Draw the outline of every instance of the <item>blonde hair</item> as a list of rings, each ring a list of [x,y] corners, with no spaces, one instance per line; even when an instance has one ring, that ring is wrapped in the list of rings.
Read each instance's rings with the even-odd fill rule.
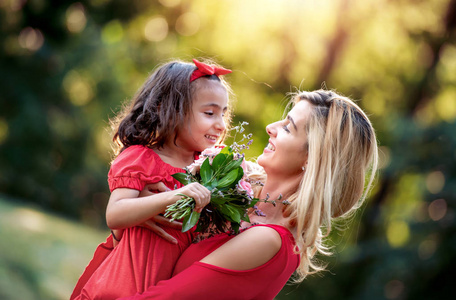
[[[368,118],[358,105],[348,98],[339,95],[332,91],[319,90],[311,92],[300,92],[293,95],[291,105],[301,101],[309,101],[313,106],[313,110],[306,126],[308,158],[306,169],[300,184],[296,192],[287,199],[292,203],[285,210],[285,215],[290,217],[291,226],[296,227],[297,242],[297,251],[302,258],[294,282],[300,282],[309,274],[315,273],[324,269],[325,265],[319,265],[315,260],[315,254],[330,255],[329,248],[322,243],[331,231],[331,221],[336,218],[346,217],[360,207],[372,185],[378,164],[377,142],[374,130]]]

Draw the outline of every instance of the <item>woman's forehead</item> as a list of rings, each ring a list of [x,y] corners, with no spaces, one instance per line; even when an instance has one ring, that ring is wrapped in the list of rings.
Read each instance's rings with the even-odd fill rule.
[[[301,100],[296,103],[290,111],[287,116],[287,118],[292,118],[296,125],[297,124],[302,125],[306,124],[311,114],[313,105],[308,101],[304,100]]]

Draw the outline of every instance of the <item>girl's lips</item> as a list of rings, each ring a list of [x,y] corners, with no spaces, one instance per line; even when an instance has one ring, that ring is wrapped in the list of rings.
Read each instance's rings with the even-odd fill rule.
[[[205,135],[205,137],[210,143],[214,143],[214,145],[217,141],[219,137],[217,136],[209,135]]]

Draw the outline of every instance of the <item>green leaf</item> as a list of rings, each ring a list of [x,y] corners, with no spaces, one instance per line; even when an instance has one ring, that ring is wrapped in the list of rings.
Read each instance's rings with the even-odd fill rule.
[[[224,188],[228,187],[234,183],[238,176],[238,169],[233,169],[235,170],[232,170],[226,175],[221,179],[220,179],[218,183],[217,188]]]
[[[214,170],[218,170],[224,167],[228,162],[228,156],[230,155],[223,153],[219,153],[213,160],[212,165],[212,169]]]
[[[223,171],[223,173],[225,173],[229,172],[234,169],[239,168],[243,161],[242,159],[234,160],[233,156],[231,155],[230,154],[231,160],[225,167]]]
[[[227,146],[228,147],[224,147],[220,152],[220,153],[225,154],[232,154],[232,150],[231,147]]]
[[[251,201],[249,206],[248,207],[250,208],[254,206],[259,200],[258,198],[253,198]]]
[[[190,184],[189,175],[185,173],[174,173],[176,174],[172,174],[172,177],[176,179],[178,181],[184,185],[187,185],[189,182]]]
[[[231,222],[231,227],[237,235],[238,232],[239,234],[239,229],[240,225],[239,223]]]
[[[191,214],[188,215],[184,218],[183,223],[182,232],[185,232],[189,230],[195,226],[200,216],[200,213],[196,212],[197,211],[192,210]]]
[[[209,190],[212,190],[217,187],[218,183],[218,180],[215,178],[213,178],[210,183],[210,185],[206,186]]]
[[[247,213],[246,213],[242,215],[241,216],[241,220],[242,220],[246,222],[250,223],[250,221],[249,217]]]
[[[240,223],[241,217],[239,211],[235,208],[227,204],[220,207],[220,210],[225,217],[229,220],[233,222]]]
[[[200,170],[201,180],[202,178],[202,184],[205,185],[211,180],[212,174],[213,172],[210,164],[209,163],[209,158],[207,158],[203,163]]]
[[[238,171],[238,175],[235,181],[237,183],[241,180],[244,175],[244,172],[241,166],[240,168],[239,166]]]
[[[214,204],[218,205],[222,205],[227,201],[223,198],[225,197],[216,197],[212,196],[211,199],[211,203]]]

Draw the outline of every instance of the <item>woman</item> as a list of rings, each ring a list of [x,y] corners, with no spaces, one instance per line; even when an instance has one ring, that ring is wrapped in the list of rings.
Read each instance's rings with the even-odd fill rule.
[[[190,246],[181,256],[174,271],[174,277],[149,288],[145,293],[134,295],[131,299],[273,299],[296,270],[295,282],[300,282],[309,274],[321,271],[325,267],[314,262],[316,252],[328,256],[329,252],[323,241],[331,232],[331,220],[349,215],[360,206],[372,184],[377,166],[377,144],[374,130],[366,115],[354,102],[331,91],[319,90],[312,92],[302,92],[293,96],[291,103],[293,107],[284,119],[265,127],[270,137],[268,145],[257,161],[267,174],[267,178],[259,196],[260,199],[287,199],[275,202],[275,206],[261,201],[257,206],[266,216],[250,215],[251,224],[243,224],[245,229],[238,235],[222,234]]]

